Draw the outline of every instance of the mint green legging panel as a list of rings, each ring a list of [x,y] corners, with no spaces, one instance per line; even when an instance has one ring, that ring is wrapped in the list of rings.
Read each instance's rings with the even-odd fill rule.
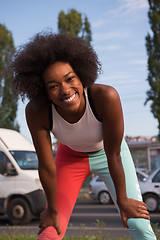
[[[142,198],[138,182],[134,165],[130,152],[127,145],[125,141],[123,139],[121,147],[121,157],[124,170],[125,174],[126,186],[127,194],[128,198],[131,198],[142,201]],[[107,160],[104,150],[101,150],[101,151],[95,154],[89,154],[89,161],[90,169],[91,173],[98,175],[102,178],[106,185],[119,212],[119,209],[116,203],[116,194],[114,185],[111,177],[109,172]],[[139,218],[132,218],[127,220],[128,229],[130,233],[134,240],[155,240],[157,239],[151,227],[150,222],[150,221],[145,219]]]

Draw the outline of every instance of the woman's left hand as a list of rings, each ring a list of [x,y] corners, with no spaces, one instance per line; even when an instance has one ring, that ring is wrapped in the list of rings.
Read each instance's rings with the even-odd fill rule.
[[[128,227],[127,224],[127,220],[130,218],[142,218],[150,220],[149,212],[147,210],[146,206],[144,202],[129,198],[124,201],[124,204],[122,204],[118,207],[120,207],[120,211],[122,220],[124,227]]]

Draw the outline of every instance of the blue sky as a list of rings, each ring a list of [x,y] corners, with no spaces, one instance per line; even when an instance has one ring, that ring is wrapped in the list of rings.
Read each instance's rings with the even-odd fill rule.
[[[66,12],[70,9],[73,8],[82,13],[86,14],[91,24],[92,36],[93,39],[92,44],[96,51],[102,64],[103,70],[103,74],[97,79],[97,83],[107,84],[116,88],[119,93],[122,103],[125,127],[125,135],[129,135],[136,136],[141,135],[150,136],[157,135],[158,131],[157,127],[158,123],[150,111],[150,102],[145,107],[146,91],[150,88],[146,80],[147,76],[147,55],[145,45],[145,37],[150,30],[147,13],[149,8],[148,4],[148,0],[76,0],[25,0],[0,0],[0,23],[5,24],[8,29],[12,32],[15,45],[17,47],[26,43],[32,36],[38,32],[49,30],[57,32],[58,15],[61,10]],[[24,112],[25,104],[19,103],[17,120],[20,126],[21,133],[30,139],[30,135],[25,120]]]

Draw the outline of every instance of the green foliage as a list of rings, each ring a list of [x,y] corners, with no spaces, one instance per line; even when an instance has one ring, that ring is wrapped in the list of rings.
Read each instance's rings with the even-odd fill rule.
[[[96,223],[94,225],[96,226],[96,230],[92,230],[88,228],[87,230],[84,230],[85,225],[83,223],[79,229],[79,232],[77,232],[76,236],[69,237],[67,236],[64,237],[63,240],[107,240],[131,240],[132,238],[124,236],[125,237],[117,238],[112,238],[111,233],[106,233],[105,235],[104,230],[105,224],[104,222],[99,220],[100,219],[96,219]],[[73,224],[72,227],[74,228]]]
[[[23,234],[14,235],[16,234],[11,235],[5,234],[0,234],[0,240],[36,240],[37,239],[37,235],[33,235]]]
[[[132,239],[127,237],[117,238],[100,238],[96,236],[75,236],[71,237],[64,237],[63,240],[106,240],[104,239],[111,240],[132,240]]]
[[[79,229],[79,231],[76,235],[76,236],[66,236],[62,239],[65,240],[106,240],[104,239],[111,240],[130,240],[133,238],[126,236],[117,238],[113,238],[111,233],[105,234],[103,234],[103,230],[105,226],[105,224],[104,222],[97,219],[95,224],[97,228],[96,232],[89,229],[88,230],[84,230],[85,225],[83,223]],[[37,239],[37,235],[35,234],[29,234],[27,233],[27,229],[22,231],[24,232],[20,234],[19,235],[19,230],[17,226],[15,226],[15,228],[11,230],[9,226],[7,228],[7,233],[0,233],[0,240],[35,240]],[[156,235],[157,239],[160,239],[160,234],[159,223],[155,223],[154,225],[152,222],[152,227]],[[74,227],[73,224],[72,227]]]
[[[89,229],[84,229],[85,225],[86,224],[82,224],[79,230],[75,236],[66,236],[62,239],[65,240],[106,240],[104,239],[113,240],[131,240],[131,238],[129,237],[113,238],[112,239],[111,234],[103,234],[103,230],[105,226],[105,224],[104,222],[97,219],[95,224],[97,228],[97,230],[93,231]],[[27,233],[27,229],[22,231],[21,235],[20,233],[19,235],[19,230],[18,226],[14,226],[16,227],[11,229],[8,225],[7,227],[7,233],[0,233],[0,240],[35,240],[37,239],[37,235],[35,234],[29,234]],[[68,225],[72,226],[74,229],[74,226],[70,224]],[[157,228],[157,226],[154,227]]]
[[[155,223],[153,224],[154,223],[151,224],[154,232],[158,240],[159,238],[160,240],[160,228],[158,227],[160,227],[159,223]]]
[[[19,127],[17,123],[15,123],[16,114],[17,108],[17,99],[13,98],[12,93],[12,77],[6,70],[15,50],[14,44],[11,32],[7,29],[5,25],[0,24],[0,127],[3,128],[7,128],[12,129],[19,130]]]
[[[147,79],[150,86],[150,90],[147,91],[147,98],[145,102],[145,104],[149,101],[151,101],[151,111],[156,119],[158,120],[159,138],[160,140],[160,0],[148,0],[149,4],[150,7],[148,12],[149,22],[151,27],[152,33],[148,33],[146,37],[146,46],[148,57],[148,77]]]
[[[0,240],[5,240],[3,239],[8,240],[35,240],[37,239],[37,235],[35,234],[27,234],[26,230],[25,232],[23,231],[22,233],[18,233],[19,231],[18,227],[16,225],[11,231],[11,229],[7,224],[6,229],[7,227],[7,233],[5,233],[1,232],[0,235]]]
[[[32,235],[22,234],[12,235],[4,234],[0,234],[0,240],[35,240],[37,239],[37,235]],[[64,237],[63,240],[103,240],[103,238],[99,238],[95,236],[88,236],[82,235],[84,236],[76,236],[68,237]],[[131,240],[131,238],[125,237],[121,238],[106,238],[109,240]]]
[[[92,39],[91,34],[91,29],[90,24],[88,21],[88,20],[87,16],[81,13],[80,13],[74,9],[70,9],[66,15],[64,11],[62,11],[60,12],[58,18],[58,29],[60,33],[64,32],[72,35],[81,37],[87,41],[89,43],[90,43]]]

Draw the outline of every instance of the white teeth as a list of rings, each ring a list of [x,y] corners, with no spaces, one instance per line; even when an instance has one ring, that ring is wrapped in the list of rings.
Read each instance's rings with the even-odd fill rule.
[[[65,102],[71,102],[75,97],[75,93],[74,95],[67,99],[64,99]]]

